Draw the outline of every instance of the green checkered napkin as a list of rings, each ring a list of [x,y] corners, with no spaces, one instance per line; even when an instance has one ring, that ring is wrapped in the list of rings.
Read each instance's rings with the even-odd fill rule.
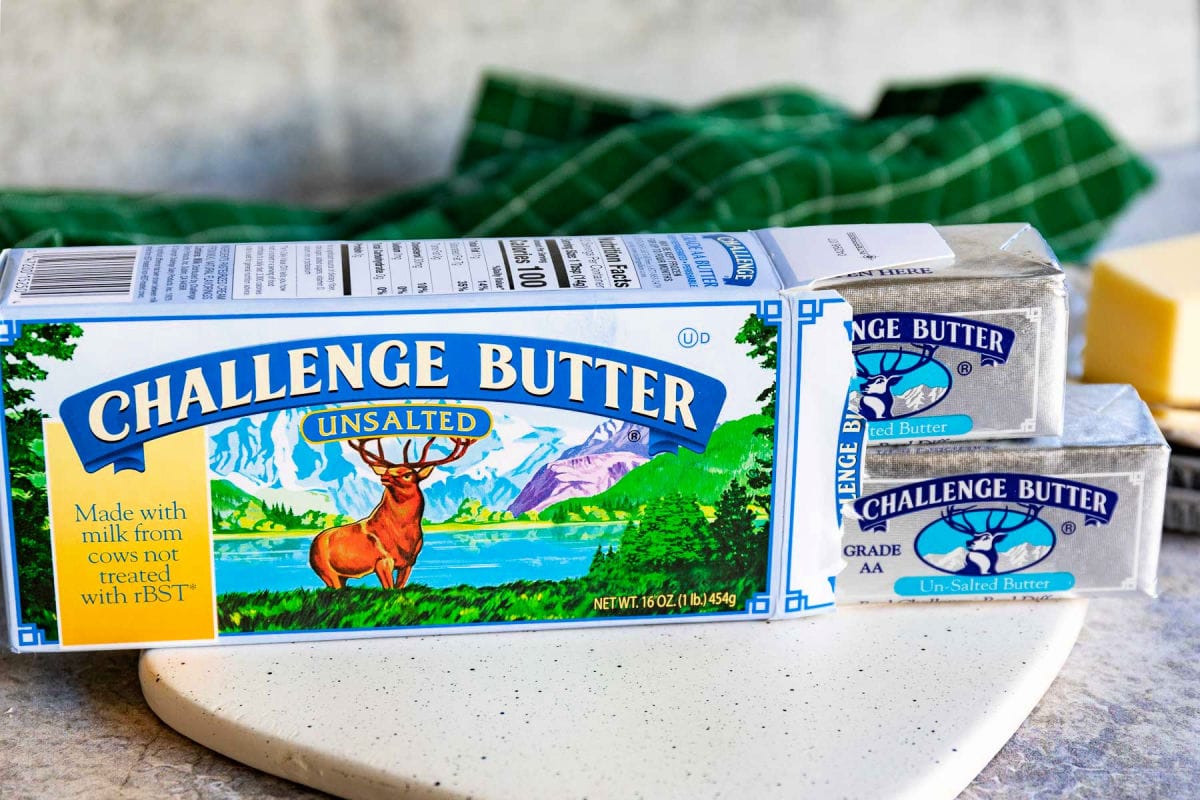
[[[1152,181],[1150,170],[1091,115],[1055,92],[1024,84],[986,80],[887,91],[872,115],[862,118],[811,93],[795,90],[760,91],[694,110],[609,97],[526,79],[493,76],[486,81],[454,175],[441,183],[332,211],[274,204],[68,192],[0,191],[0,247],[86,244],[388,238],[722,230],[845,222],[929,221],[942,224],[1023,220],[1036,224],[1063,259],[1082,259],[1129,200]]]

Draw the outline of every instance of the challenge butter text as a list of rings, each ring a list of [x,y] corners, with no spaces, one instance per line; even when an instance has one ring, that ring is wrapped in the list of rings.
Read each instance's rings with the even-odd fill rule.
[[[295,397],[343,394],[347,400],[370,384],[386,389],[409,387],[425,390],[447,388],[451,379],[444,365],[446,341],[386,339],[366,349],[362,343],[305,346],[245,355],[220,361],[215,370],[196,365],[180,374],[164,374],[100,393],[89,403],[88,422],[92,435],[101,442],[118,443],[131,436],[210,414]],[[518,388],[526,394],[539,397],[566,389],[568,403],[602,403],[606,409],[627,409],[635,415],[697,431],[692,405],[697,393],[691,382],[673,374],[607,358],[545,347],[518,347],[482,342],[477,345],[479,390],[501,393]]]

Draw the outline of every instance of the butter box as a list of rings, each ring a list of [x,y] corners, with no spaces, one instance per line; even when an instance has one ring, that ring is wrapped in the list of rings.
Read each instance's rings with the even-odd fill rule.
[[[858,445],[838,425],[850,376],[849,306],[833,291],[786,291],[756,233],[32,249],[3,254],[0,317],[4,402],[3,565],[11,646],[28,651],[293,640],[565,625],[764,618],[829,609],[838,557],[836,461]]]
[[[880,601],[1042,597],[1129,591],[1155,592],[1169,449],[1133,387],[1121,385],[1069,385],[1066,392],[1066,420],[1063,436],[981,443],[947,442],[872,449],[866,456],[861,497],[846,506],[847,523],[842,551],[848,565],[837,579],[838,601]]]
[[[953,226],[848,225],[785,229],[767,234],[772,245],[799,274],[790,277],[793,282],[836,291],[852,305],[856,377],[849,406],[866,419],[870,444],[895,444],[916,441],[1017,438],[1053,435],[1061,433],[1068,316],[1063,270],[1038,232],[1024,223]]]

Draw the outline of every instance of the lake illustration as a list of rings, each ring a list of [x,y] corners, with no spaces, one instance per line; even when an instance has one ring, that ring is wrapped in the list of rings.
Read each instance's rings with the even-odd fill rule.
[[[493,586],[519,580],[561,580],[585,575],[598,546],[618,545],[625,523],[614,524],[504,525],[448,531],[426,530],[422,549],[409,582],[439,588],[462,585]],[[324,586],[309,564],[309,546],[315,533],[290,536],[242,536],[217,538],[214,542],[215,575],[218,595],[229,592],[284,591],[300,588],[318,589]],[[352,586],[379,587],[374,574],[348,582]]]

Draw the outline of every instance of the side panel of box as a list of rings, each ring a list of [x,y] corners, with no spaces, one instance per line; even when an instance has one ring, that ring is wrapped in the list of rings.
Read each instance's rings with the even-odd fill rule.
[[[787,531],[780,554],[780,616],[802,615],[833,610],[835,578],[842,566],[840,548],[842,531],[840,504],[857,498],[863,441],[862,421],[848,420],[850,427],[839,426],[853,372],[849,331],[851,308],[832,291],[789,296],[793,330],[792,393],[788,398],[790,424],[778,446],[788,453],[791,490],[782,528]]]

